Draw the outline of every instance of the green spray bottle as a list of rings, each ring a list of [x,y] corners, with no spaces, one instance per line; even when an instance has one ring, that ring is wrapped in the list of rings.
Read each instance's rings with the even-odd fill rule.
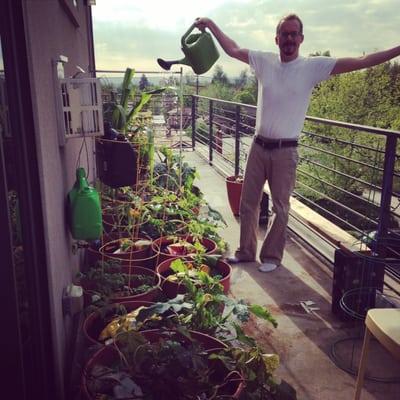
[[[70,230],[73,238],[77,240],[86,240],[86,241],[99,239],[101,237],[102,229],[102,215],[99,195],[95,188],[89,185],[86,176],[85,168],[78,168],[76,171],[76,181],[72,189],[68,194],[68,209]]]

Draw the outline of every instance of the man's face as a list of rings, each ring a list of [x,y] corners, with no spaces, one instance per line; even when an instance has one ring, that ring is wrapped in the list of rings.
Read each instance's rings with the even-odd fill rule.
[[[275,39],[276,43],[279,47],[281,55],[282,61],[290,61],[297,58],[299,50],[300,45],[303,41],[304,37],[300,30],[300,23],[295,19],[294,19],[283,22],[281,25],[279,31]]]

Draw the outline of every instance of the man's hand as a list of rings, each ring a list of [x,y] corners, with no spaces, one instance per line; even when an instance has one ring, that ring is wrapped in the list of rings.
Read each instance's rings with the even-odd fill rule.
[[[204,18],[205,17],[201,18],[196,18],[195,22],[194,23],[197,28],[203,32],[207,26],[208,27],[209,27],[210,19],[208,18]]]
[[[235,41],[234,41],[224,33],[220,29],[212,20],[208,18],[203,17],[201,18],[197,18],[194,22],[195,26],[203,32],[207,27],[217,40],[226,53],[230,56],[244,62],[248,64],[249,62],[249,53],[248,49],[240,48]]]

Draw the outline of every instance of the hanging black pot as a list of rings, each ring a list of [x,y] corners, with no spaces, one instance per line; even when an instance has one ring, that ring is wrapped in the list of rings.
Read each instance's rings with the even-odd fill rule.
[[[97,170],[100,181],[113,188],[135,185],[137,180],[137,153],[131,143],[126,139],[124,135],[120,134],[114,138],[102,138],[96,140],[96,160]]]

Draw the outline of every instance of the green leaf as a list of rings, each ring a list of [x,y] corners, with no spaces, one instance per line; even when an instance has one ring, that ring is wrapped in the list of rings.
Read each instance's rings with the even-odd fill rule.
[[[124,109],[121,105],[117,104],[114,105],[114,110],[112,116],[112,123],[115,128],[116,129],[121,130],[125,126],[126,122],[125,110]]]
[[[256,345],[256,340],[246,335],[238,324],[234,324],[237,336],[237,340],[251,347],[255,347]]]
[[[148,91],[143,92],[146,94],[152,94],[150,95],[157,94],[164,92],[167,89],[165,88],[157,88],[159,89],[155,89]]]
[[[206,264],[211,267],[216,267],[218,262],[221,257],[221,255],[202,255],[203,261]]]
[[[256,316],[267,321],[271,322],[271,323],[275,328],[279,325],[275,319],[272,315],[267,309],[268,308],[258,305],[253,304],[249,306],[249,310]]]
[[[176,259],[171,263],[170,267],[174,273],[184,273],[187,271],[187,267],[183,261],[182,259]]]

